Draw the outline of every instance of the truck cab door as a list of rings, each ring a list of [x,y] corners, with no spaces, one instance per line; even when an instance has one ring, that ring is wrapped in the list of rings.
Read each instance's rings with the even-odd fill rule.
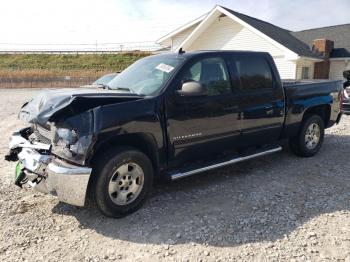
[[[233,150],[240,134],[238,103],[239,96],[232,89],[229,75],[225,60],[220,56],[198,58],[188,64],[180,74],[178,81],[175,81],[173,91],[166,98],[165,106],[167,119],[168,149],[169,168],[180,168],[183,164],[207,158],[213,160],[213,157],[217,156],[227,150]],[[174,91],[181,89],[182,84],[188,81],[197,81],[206,86],[209,94],[203,96],[180,96]]]
[[[278,141],[282,131],[284,120],[285,108],[284,93],[283,88],[274,74],[270,64],[274,62],[268,56],[252,54],[234,54],[230,63],[230,67],[240,84],[240,90],[239,107],[242,131],[242,137],[240,145],[243,147],[272,143]]]

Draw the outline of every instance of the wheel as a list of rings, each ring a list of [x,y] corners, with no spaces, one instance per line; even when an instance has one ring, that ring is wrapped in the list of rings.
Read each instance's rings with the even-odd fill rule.
[[[290,139],[289,144],[291,149],[296,155],[304,157],[311,157],[315,155],[320,149],[322,145],[324,138],[324,129],[325,131],[324,123],[321,117],[317,115],[309,115],[303,121],[299,132],[297,136]]]
[[[105,153],[97,159],[94,169],[93,196],[97,206],[103,214],[110,217],[119,218],[129,214],[140,208],[152,186],[153,180],[153,168],[150,160],[146,155],[139,151],[131,148],[125,148],[118,150],[112,150]]]

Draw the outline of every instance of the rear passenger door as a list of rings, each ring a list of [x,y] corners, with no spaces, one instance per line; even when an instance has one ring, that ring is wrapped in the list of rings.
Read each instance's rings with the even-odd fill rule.
[[[263,54],[244,53],[233,55],[229,63],[232,76],[233,76],[234,85],[240,86],[239,111],[241,123],[242,138],[240,146],[249,146],[270,143],[278,140],[282,130],[284,119],[284,96],[283,89],[277,78],[273,73],[271,66],[272,60],[269,56]]]

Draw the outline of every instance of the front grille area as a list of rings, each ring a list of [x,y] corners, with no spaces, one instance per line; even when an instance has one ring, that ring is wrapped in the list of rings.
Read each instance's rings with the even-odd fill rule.
[[[52,136],[51,131],[39,125],[35,125],[34,128],[33,133],[35,141],[37,141],[46,144],[51,144],[51,138]]]
[[[33,133],[35,137],[35,140],[42,143],[47,144],[51,144],[51,139],[46,137],[39,132],[38,130],[34,130],[34,133]]]

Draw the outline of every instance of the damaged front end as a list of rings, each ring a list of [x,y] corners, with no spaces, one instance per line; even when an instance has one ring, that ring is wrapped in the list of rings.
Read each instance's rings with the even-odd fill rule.
[[[10,147],[10,152],[5,158],[10,161],[18,161],[15,171],[15,184],[21,187],[25,184],[29,183],[29,186],[40,192],[57,196],[60,201],[79,206],[84,206],[86,196],[87,188],[91,173],[91,168],[75,165],[62,160],[51,152],[52,148],[51,144],[45,143],[38,141],[38,135],[34,134],[39,131],[33,129],[36,127],[30,127],[14,133],[11,137],[9,145]],[[31,140],[35,136],[35,140]]]
[[[58,118],[56,122],[47,122],[46,126],[35,122],[29,127],[16,132],[11,136],[9,144],[10,153],[4,158],[9,161],[18,161],[15,171],[15,185],[22,187],[25,183],[39,192],[51,194],[58,197],[59,200],[77,206],[84,206],[86,197],[88,184],[92,169],[85,166],[87,152],[92,144],[93,122],[93,113],[90,109],[89,111],[63,119]]]
[[[132,94],[122,94],[114,92],[90,89],[50,90],[39,94],[29,102],[23,105],[19,114],[20,119],[32,125],[14,133],[9,142],[10,153],[4,158],[9,161],[19,161],[16,167],[15,184],[21,187],[26,184],[41,192],[57,196],[60,201],[79,206],[84,206],[89,181],[92,170],[88,165],[88,158],[91,154],[95,142],[96,126],[94,117],[100,108],[106,105],[138,100],[142,97]]]

